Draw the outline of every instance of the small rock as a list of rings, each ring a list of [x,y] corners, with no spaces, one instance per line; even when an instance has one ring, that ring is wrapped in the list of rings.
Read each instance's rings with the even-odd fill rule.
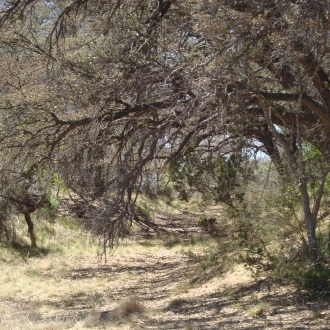
[[[170,315],[174,315],[175,313],[173,311],[169,311],[164,314]]]

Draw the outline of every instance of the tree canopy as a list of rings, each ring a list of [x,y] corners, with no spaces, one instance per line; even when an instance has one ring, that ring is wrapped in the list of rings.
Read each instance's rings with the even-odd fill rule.
[[[90,208],[87,213],[97,231],[105,233],[105,240],[112,242],[115,236],[124,233],[136,215],[134,206],[139,188],[150,171],[160,178],[171,163],[192,149],[208,157],[222,157],[246,148],[268,154],[284,178],[289,176],[300,190],[312,263],[317,260],[315,232],[315,225],[330,161],[329,147],[330,139],[329,20],[330,0],[290,1],[265,0],[253,1],[138,0],[70,0],[64,1],[14,0],[0,2],[0,92],[1,126],[0,137],[2,198],[16,185],[28,179],[58,173],[67,187],[84,197],[99,201],[99,209]],[[303,154],[306,143],[319,152],[319,161],[313,179],[319,191],[313,201],[308,191],[309,174]]]

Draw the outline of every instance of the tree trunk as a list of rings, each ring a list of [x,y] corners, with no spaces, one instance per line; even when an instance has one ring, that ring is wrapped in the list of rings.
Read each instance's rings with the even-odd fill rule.
[[[303,209],[304,213],[304,218],[305,226],[307,234],[307,239],[309,247],[309,261],[310,265],[315,265],[318,261],[318,249],[316,237],[316,218],[311,211],[309,197],[306,183],[301,183],[299,187],[301,193]]]
[[[30,236],[31,242],[31,246],[33,247],[37,247],[36,241],[36,237],[34,231],[34,225],[32,221],[30,211],[29,213],[28,211],[24,213],[24,215],[28,228],[28,232]]]
[[[306,215],[305,213],[305,224],[307,232],[308,237],[309,253],[309,261],[310,265],[315,265],[318,261],[318,248],[316,238],[316,233],[314,221],[312,215]]]
[[[95,189],[94,196],[97,197],[101,197],[104,193],[106,189],[102,172],[103,172],[103,166],[101,165],[97,165],[95,170],[95,174],[94,181]]]

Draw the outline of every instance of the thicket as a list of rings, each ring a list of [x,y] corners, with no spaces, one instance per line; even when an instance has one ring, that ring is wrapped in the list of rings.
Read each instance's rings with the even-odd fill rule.
[[[316,236],[319,253],[319,259],[317,263],[311,266],[309,262],[310,258],[309,253],[308,242],[304,228],[304,216],[300,201],[300,196],[298,188],[289,182],[283,182],[283,178],[278,172],[274,164],[268,160],[259,162],[255,169],[253,180],[250,180],[245,189],[245,200],[241,207],[233,212],[227,204],[227,214],[230,225],[224,233],[224,228],[212,225],[207,227],[213,236],[220,236],[219,242],[229,236],[230,240],[227,246],[227,251],[229,258],[235,258],[244,263],[257,279],[264,279],[269,285],[276,284],[293,284],[304,297],[308,299],[330,298],[330,271],[329,264],[330,256],[329,235],[330,231],[329,212],[329,195],[325,194],[317,221],[316,228]],[[329,178],[325,185],[325,191],[329,192],[330,184]],[[312,196],[316,186],[312,185],[309,189]],[[218,246],[222,247],[223,242]]]

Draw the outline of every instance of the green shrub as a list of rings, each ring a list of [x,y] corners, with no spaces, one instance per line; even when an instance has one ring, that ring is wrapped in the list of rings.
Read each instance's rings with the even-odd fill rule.
[[[208,230],[214,227],[216,220],[215,216],[210,218],[203,218],[199,220],[198,225],[203,228],[203,229]]]
[[[295,279],[295,283],[299,290],[303,291],[307,297],[312,299],[325,298],[330,298],[330,268],[323,264],[319,264],[309,268],[301,273],[301,276]]]
[[[253,252],[255,253],[248,252],[245,259],[246,264],[253,272],[256,277],[264,276],[266,275],[269,282],[272,283],[278,283],[282,285],[294,285],[299,292],[308,300],[330,298],[330,268],[324,264],[320,264],[313,266],[309,266],[307,260],[294,261],[291,255],[280,255],[279,251],[270,254],[267,250],[260,250]]]

